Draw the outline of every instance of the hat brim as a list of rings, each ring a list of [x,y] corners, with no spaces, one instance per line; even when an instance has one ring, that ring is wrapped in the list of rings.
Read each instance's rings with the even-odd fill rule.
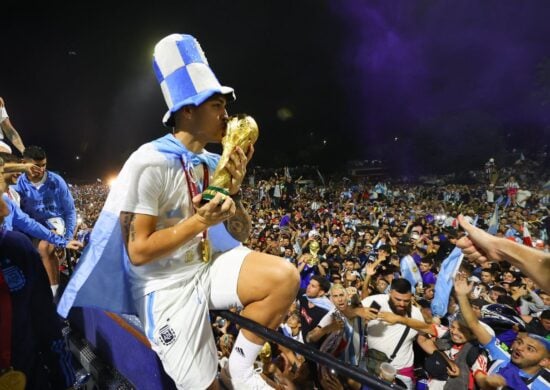
[[[175,105],[168,111],[165,114],[162,121],[164,126],[172,128],[175,126],[175,120],[173,114],[185,106],[191,105],[196,106],[200,105],[213,96],[217,94],[220,94],[226,97],[227,100],[231,102],[237,100],[233,88],[226,86],[222,86],[219,88],[205,90],[189,98],[182,101]]]

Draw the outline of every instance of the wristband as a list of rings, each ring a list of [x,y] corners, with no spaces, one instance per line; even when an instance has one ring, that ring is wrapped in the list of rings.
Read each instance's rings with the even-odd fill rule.
[[[242,191],[240,188],[235,194],[231,195],[230,195],[234,202],[240,202],[241,200],[242,195]]]

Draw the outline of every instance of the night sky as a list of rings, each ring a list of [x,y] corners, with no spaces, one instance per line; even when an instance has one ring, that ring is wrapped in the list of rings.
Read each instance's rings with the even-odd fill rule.
[[[500,157],[515,147],[528,155],[550,141],[550,4],[546,1],[475,0],[435,1],[293,1],[180,1],[171,7],[154,1],[145,6],[79,5],[24,8],[11,1],[3,5],[1,24],[2,60],[0,64],[0,96],[4,97],[12,121],[27,145],[38,144],[47,149],[50,169],[64,173],[70,179],[96,179],[116,172],[134,148],[167,132],[160,121],[166,107],[151,67],[153,46],[161,37],[175,32],[192,34],[199,40],[219,81],[236,89],[237,101],[229,107],[230,113],[245,112],[255,117],[261,128],[254,163],[263,166],[318,164],[324,170],[337,169],[347,159],[381,159],[401,173],[458,169],[481,164],[491,156]]]

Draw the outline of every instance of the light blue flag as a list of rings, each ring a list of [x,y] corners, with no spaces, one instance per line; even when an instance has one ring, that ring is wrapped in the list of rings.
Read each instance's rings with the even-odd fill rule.
[[[453,286],[453,280],[461,264],[463,257],[461,249],[457,247],[455,247],[448,257],[443,262],[436,281],[434,297],[431,304],[431,308],[433,315],[441,318],[445,316],[447,312],[450,293]]]
[[[498,201],[495,206],[495,209],[489,221],[489,226],[487,232],[492,235],[496,235],[498,231],[499,223],[499,206]]]
[[[303,296],[311,303],[315,305],[328,311],[332,310],[335,307],[331,300],[324,296],[315,298],[308,297],[305,293]]]
[[[130,290],[130,285],[128,277],[129,259],[123,241],[121,227],[119,221],[119,215],[127,193],[129,179],[127,171],[123,168],[115,184],[112,188],[91,234],[89,243],[80,258],[78,265],[67,286],[58,306],[58,313],[63,317],[67,317],[72,306],[94,307],[118,313],[136,314]],[[219,156],[205,151],[199,155],[191,154],[173,135],[169,134],[152,142],[153,150],[161,153],[168,159],[178,159],[183,161],[184,165],[206,163],[212,173],[219,160]],[[213,250],[217,252],[224,252],[241,244],[234,240],[225,229],[222,223],[209,229]]]
[[[408,255],[402,258],[400,262],[400,269],[402,277],[409,281],[411,284],[412,292],[414,293],[416,285],[420,282],[422,282],[422,277],[420,272],[412,256]]]

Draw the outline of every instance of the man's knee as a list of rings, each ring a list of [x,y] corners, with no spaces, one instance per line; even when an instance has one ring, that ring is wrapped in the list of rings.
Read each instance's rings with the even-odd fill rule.
[[[268,297],[277,297],[278,300],[285,299],[291,295],[295,296],[299,287],[300,279],[299,274],[295,266],[280,257],[256,252],[251,252],[247,257],[240,272],[238,286],[238,293],[240,301],[245,306],[250,303],[260,301]]]
[[[39,253],[42,257],[50,256],[53,253],[54,247],[53,245],[46,241],[43,240],[39,242],[37,249]]]
[[[300,283],[300,277],[299,273],[294,265],[286,261],[281,261],[276,272],[276,279],[277,286],[284,285],[287,289],[298,290]]]

